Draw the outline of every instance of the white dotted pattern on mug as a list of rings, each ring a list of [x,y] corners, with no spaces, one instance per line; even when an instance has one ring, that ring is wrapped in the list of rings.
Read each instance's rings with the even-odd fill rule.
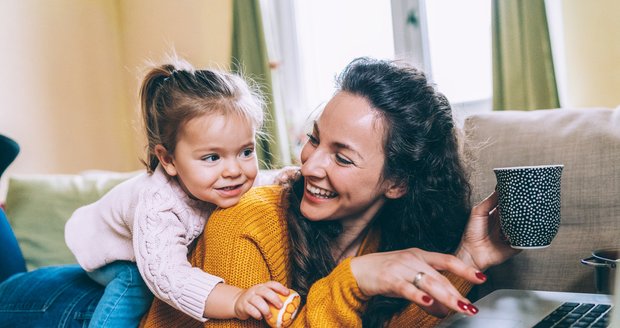
[[[560,222],[560,179],[563,166],[543,166],[518,168],[507,170],[495,169],[498,185],[500,215],[502,215],[501,226],[511,245],[518,247],[544,247],[549,245],[557,233]]]

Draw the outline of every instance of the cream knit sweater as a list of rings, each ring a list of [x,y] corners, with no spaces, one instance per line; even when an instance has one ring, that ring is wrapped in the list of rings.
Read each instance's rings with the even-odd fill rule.
[[[155,296],[181,311],[196,319],[204,322],[203,313],[206,300],[212,290],[222,279],[191,266],[187,258],[189,245],[202,233],[206,221],[215,207],[211,204],[191,199],[181,188],[177,181],[167,176],[160,165],[152,175],[141,174],[116,186],[96,202],[77,209],[65,225],[65,241],[80,265],[87,271],[91,271],[118,260],[124,260],[136,262],[143,279]]]

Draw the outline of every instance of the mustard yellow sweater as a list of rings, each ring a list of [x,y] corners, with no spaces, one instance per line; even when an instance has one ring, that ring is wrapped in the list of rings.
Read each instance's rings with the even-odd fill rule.
[[[289,286],[289,260],[288,255],[289,245],[284,211],[280,206],[281,188],[276,186],[255,187],[244,196],[238,205],[231,208],[214,212],[207,223],[204,233],[198,240],[195,248],[189,258],[192,265],[201,268],[207,272],[224,278],[228,284],[244,288],[270,280],[276,281]],[[292,327],[361,327],[361,317],[367,297],[362,294],[350,269],[350,258],[340,263],[329,275],[318,281],[311,287],[306,304],[299,312]],[[267,327],[265,322],[252,319],[246,320],[212,320],[202,323],[174,309],[157,298],[142,323],[145,327]],[[428,314],[412,303],[406,310],[390,322],[389,327],[434,327],[440,320]],[[467,293],[471,287],[469,283],[455,276],[447,276],[461,293]],[[368,237],[359,253],[368,253],[376,250],[378,240]]]

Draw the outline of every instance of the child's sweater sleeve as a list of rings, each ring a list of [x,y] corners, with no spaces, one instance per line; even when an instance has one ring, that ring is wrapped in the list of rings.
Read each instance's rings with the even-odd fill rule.
[[[198,268],[192,267],[187,258],[189,244],[202,232],[205,218],[198,218],[192,210],[183,205],[175,196],[160,190],[152,194],[145,192],[141,199],[140,204],[136,209],[133,233],[134,249],[137,265],[146,284],[156,297],[195,319],[203,322],[207,320],[203,315],[206,301],[213,288],[224,279],[205,272]]]

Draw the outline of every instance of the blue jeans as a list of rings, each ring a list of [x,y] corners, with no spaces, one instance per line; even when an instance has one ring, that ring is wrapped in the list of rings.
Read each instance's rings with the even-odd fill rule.
[[[10,225],[4,211],[0,208],[0,283],[14,274],[26,271],[25,261],[17,241]]]
[[[13,275],[8,279],[0,284],[0,328],[19,327],[45,327],[70,328],[87,327],[93,312],[103,292],[103,288],[87,276],[86,272],[77,265],[67,265],[54,267],[45,267],[29,272],[20,273]]]
[[[127,261],[116,261],[92,272],[88,272],[88,276],[101,285],[106,286],[105,291],[97,306],[88,327],[138,327],[142,316],[148,311],[153,299],[153,295],[148,288],[142,279],[135,263]]]

